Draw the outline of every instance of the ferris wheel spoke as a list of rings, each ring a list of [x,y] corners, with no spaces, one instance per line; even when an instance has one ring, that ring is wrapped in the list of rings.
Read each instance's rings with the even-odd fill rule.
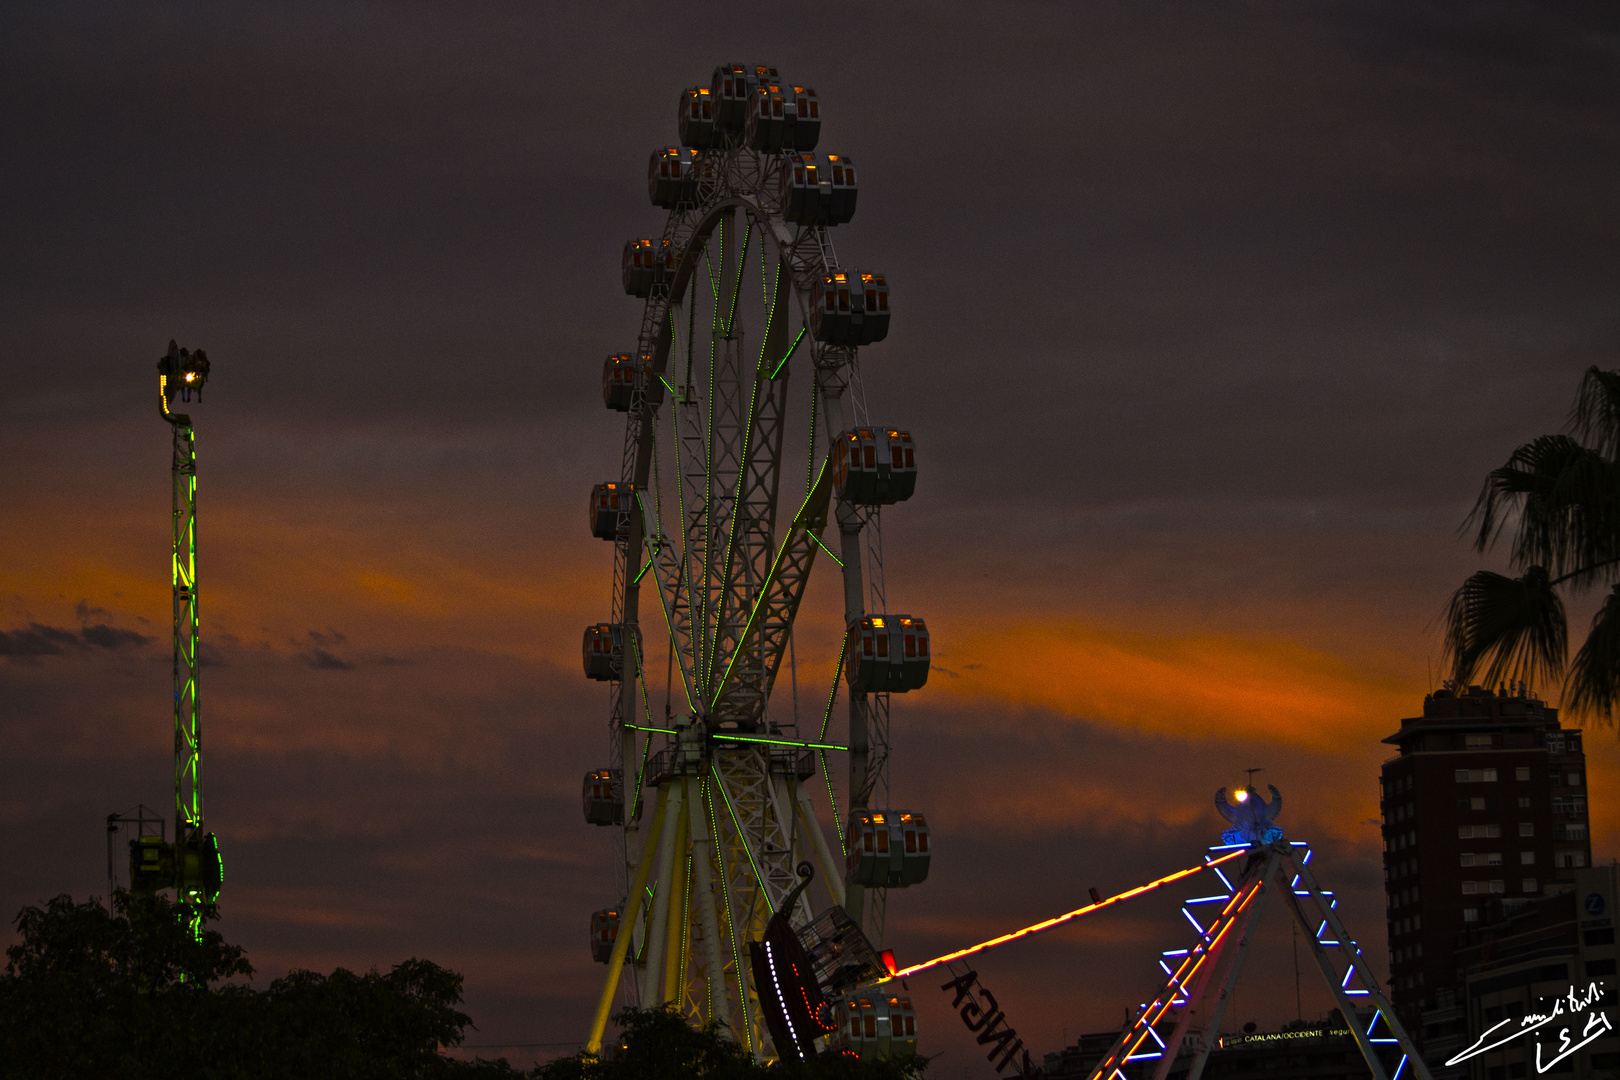
[[[670,647],[678,659],[683,676],[682,683],[689,710],[700,697],[691,666],[691,629],[689,615],[682,603],[683,592],[679,578],[684,567],[677,562],[669,545],[662,543],[651,533],[644,494],[636,493],[642,504],[642,517],[647,529],[646,541],[649,551],[649,564],[657,586],[657,592],[670,636]]]
[[[780,664],[783,649],[818,550],[822,545],[818,535],[825,527],[832,486],[831,473],[824,465],[821,475],[795,517],[783,542],[764,579],[725,672],[710,704],[711,714],[722,715],[737,663],[757,629],[762,633],[765,676],[763,691],[767,697]]]

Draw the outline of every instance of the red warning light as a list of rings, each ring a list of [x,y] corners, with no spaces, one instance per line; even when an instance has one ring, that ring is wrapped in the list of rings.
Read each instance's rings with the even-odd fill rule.
[[[892,950],[882,950],[879,954],[880,959],[888,973],[892,976],[898,971],[895,956]]]

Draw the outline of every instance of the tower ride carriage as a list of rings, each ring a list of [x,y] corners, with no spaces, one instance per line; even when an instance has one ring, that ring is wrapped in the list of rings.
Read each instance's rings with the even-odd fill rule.
[[[854,216],[858,179],[850,158],[821,151],[821,101],[765,65],[726,64],[678,97],[678,144],[653,148],[648,163],[649,201],[667,212],[661,233],[627,241],[622,262],[625,293],[644,301],[638,336],[603,364],[604,405],[627,416],[620,475],[591,491],[591,534],[613,545],[612,613],[584,634],[585,676],[608,684],[608,760],[594,763],[584,785],[587,822],[614,829],[619,840],[609,906],[591,917],[591,950],[609,969],[588,1045],[597,1050],[614,1001],[673,1005],[694,1023],[718,1021],[759,1058],[826,1052],[895,1055],[915,1049],[915,1019],[909,1001],[877,1004],[867,987],[884,974],[871,940],[882,940],[888,890],[923,882],[930,862],[924,818],[888,806],[889,698],[925,685],[931,655],[925,622],[886,610],[880,513],[914,493],[917,451],[910,432],[872,422],[861,381],[860,350],[888,335],[892,302],[886,274],[841,266],[830,229]],[[842,575],[843,647],[817,670],[803,716],[793,627],[817,562]],[[811,1030],[795,1023],[776,978],[802,952],[819,975],[800,988],[820,1003]],[[834,753],[847,753],[846,834],[833,780]],[[811,797],[824,789],[836,828],[829,843]],[[848,726],[830,724],[841,692]]]

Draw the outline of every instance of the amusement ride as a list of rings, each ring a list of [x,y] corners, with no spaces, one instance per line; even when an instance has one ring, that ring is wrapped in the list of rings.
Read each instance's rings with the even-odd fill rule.
[[[861,350],[888,335],[891,296],[885,275],[841,264],[831,232],[853,218],[859,189],[854,161],[822,150],[818,95],[765,65],[725,64],[677,99],[678,144],[656,147],[648,161],[649,201],[667,213],[661,233],[624,244],[623,289],[644,304],[635,349],[605,359],[603,404],[627,417],[619,477],[593,487],[588,514],[592,535],[613,545],[612,616],[584,631],[584,675],[607,685],[608,764],[585,774],[582,806],[587,823],[614,830],[617,903],[590,915],[591,951],[608,969],[585,1049],[599,1054],[614,1001],[675,1009],[693,1024],[718,1023],[759,1059],[845,1054],[890,1058],[916,1052],[916,1013],[902,979],[943,966],[964,1021],[996,1069],[1036,1076],[1027,1051],[964,961],[974,954],[1051,930],[1145,893],[1204,874],[1213,886],[1181,907],[1196,936],[1189,945],[1162,953],[1163,991],[1139,1009],[1091,1075],[1097,1080],[1142,1076],[1199,1078],[1213,1043],[1187,1043],[1195,1017],[1209,1036],[1218,1030],[1266,896],[1277,895],[1302,931],[1375,1080],[1430,1076],[1337,911],[1337,898],[1315,881],[1308,844],[1283,838],[1276,787],[1269,803],[1251,786],[1215,798],[1231,827],[1196,865],[1005,935],[905,968],[882,949],[889,890],[923,883],[930,867],[930,830],[922,814],[892,808],[889,781],[891,696],[925,686],[931,643],[924,620],[888,610],[880,513],[914,493],[917,450],[909,431],[872,422],[861,377]],[[794,627],[813,567],[825,559],[841,574],[845,632],[823,707],[802,722]],[[828,754],[845,753],[849,772],[842,815]],[[838,851],[822,831],[811,792],[825,790]],[[844,742],[828,741],[840,689],[846,700]],[[815,914],[810,889],[818,877],[828,904]],[[642,625],[643,587],[656,614]]]
[[[202,753],[202,713],[199,692],[199,633],[197,557],[197,457],[192,416],[172,410],[175,400],[200,402],[212,366],[203,350],[187,351],[171,340],[167,353],[158,360],[160,414],[171,429],[171,551],[175,820],[174,841],[166,840],[161,817],[147,818],[144,805],[133,817],[115,814],[108,817],[109,839],[125,825],[133,825],[137,833],[130,841],[130,888],[138,894],[173,889],[183,917],[199,932],[202,906],[217,901],[224,874],[216,835],[205,829],[203,810]],[[160,828],[156,835],[146,832],[149,821]]]
[[[590,528],[615,551],[611,618],[584,631],[584,674],[608,685],[608,764],[584,777],[586,821],[616,831],[619,903],[591,916],[592,949],[609,970],[588,1044],[597,1048],[618,991],[641,1005],[671,1004],[694,1022],[721,1022],[755,1054],[768,1055],[772,1041],[752,976],[754,952],[773,919],[813,923],[806,882],[815,867],[830,899],[825,934],[857,944],[865,978],[881,972],[863,927],[881,938],[889,890],[922,883],[929,867],[929,830],[923,815],[891,809],[888,780],[890,696],[921,688],[929,675],[930,640],[924,620],[888,610],[883,569],[881,509],[908,499],[916,488],[916,448],[908,431],[872,422],[861,379],[860,351],[888,334],[891,300],[886,277],[841,264],[831,233],[855,213],[859,186],[852,159],[819,151],[822,119],[816,94],[762,65],[730,64],[678,98],[678,144],[655,148],[648,164],[648,198],[667,213],[661,233],[624,244],[622,285],[644,305],[634,350],[607,358],[603,368],[604,405],[627,416],[620,475],[590,492]],[[842,577],[844,637],[823,709],[801,722],[794,623],[816,562],[830,562]],[[811,788],[825,788],[835,824],[837,854],[820,828]],[[837,805],[830,753],[847,754],[847,826]],[[841,680],[845,685],[847,739],[828,741]],[[902,1030],[916,1022],[885,1001],[868,1008]],[[656,613],[643,624],[643,593]]]

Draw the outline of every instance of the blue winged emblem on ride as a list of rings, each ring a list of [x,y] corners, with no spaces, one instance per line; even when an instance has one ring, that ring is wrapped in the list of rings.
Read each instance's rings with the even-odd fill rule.
[[[1267,785],[1272,797],[1269,804],[1252,789],[1238,789],[1234,794],[1234,801],[1228,801],[1226,788],[1221,788],[1215,795],[1215,807],[1233,827],[1221,833],[1222,843],[1228,845],[1246,844],[1256,846],[1269,844],[1284,837],[1283,829],[1271,822],[1281,813],[1282,799],[1275,785]]]

